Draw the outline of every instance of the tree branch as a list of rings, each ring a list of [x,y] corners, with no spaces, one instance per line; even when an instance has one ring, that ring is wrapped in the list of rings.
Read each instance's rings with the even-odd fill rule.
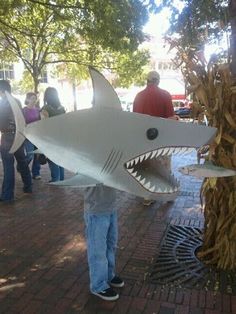
[[[1,19],[0,20],[0,24],[1,24],[8,28],[9,29],[10,29],[17,32],[22,35],[25,36],[31,36],[29,37],[37,36],[36,34],[28,33],[19,29],[20,28],[14,27],[11,25],[5,22]],[[2,31],[1,29],[0,32]]]
[[[77,0],[77,5],[64,5],[52,3],[39,1],[40,0],[29,0],[27,1],[35,4],[38,4],[44,6],[53,8],[68,9],[84,9],[84,7],[80,5],[80,4]]]
[[[62,59],[60,60],[46,61],[45,60],[44,65],[49,64],[67,63],[73,63],[84,66],[88,67],[89,66],[93,65],[94,67],[101,68],[109,70],[114,70],[118,68],[114,67],[106,66],[102,63],[92,63],[92,64],[88,62],[89,63],[84,63],[77,60],[70,60],[66,59]]]

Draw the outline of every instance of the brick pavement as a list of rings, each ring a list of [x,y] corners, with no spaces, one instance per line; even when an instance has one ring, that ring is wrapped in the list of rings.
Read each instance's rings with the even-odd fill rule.
[[[172,287],[151,284],[148,278],[148,271],[156,255],[168,222],[194,226],[203,225],[203,219],[199,203],[199,190],[201,182],[192,178],[182,177],[181,186],[183,191],[173,204],[161,204],[157,202],[149,207],[144,207],[140,199],[122,192],[118,192],[119,202],[119,219],[120,237],[117,255],[117,265],[118,271],[125,280],[125,287],[120,290],[120,299],[116,302],[108,302],[102,301],[89,294],[88,267],[86,257],[86,245],[84,237],[83,210],[83,198],[80,190],[69,188],[58,188],[47,185],[49,174],[46,164],[42,171],[42,180],[34,182],[34,193],[30,196],[23,196],[21,192],[21,183],[18,176],[16,193],[17,201],[11,205],[0,204],[0,313],[20,313],[24,314],[43,313],[58,314],[62,313],[131,314],[227,314],[236,314],[236,297],[224,294],[214,294],[210,291]],[[194,156],[174,159],[174,166],[189,162]]]

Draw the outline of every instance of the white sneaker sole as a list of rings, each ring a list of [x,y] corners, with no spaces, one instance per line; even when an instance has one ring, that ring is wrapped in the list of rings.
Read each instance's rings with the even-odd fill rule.
[[[118,294],[115,296],[111,297],[107,297],[95,292],[91,292],[92,294],[104,300],[109,301],[115,301],[119,299],[119,294]]]
[[[123,282],[119,284],[114,284],[110,282],[110,286],[116,288],[120,288],[124,287],[124,282]]]

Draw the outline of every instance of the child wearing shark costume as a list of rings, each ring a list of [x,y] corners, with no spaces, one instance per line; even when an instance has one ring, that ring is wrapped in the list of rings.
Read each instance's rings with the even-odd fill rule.
[[[13,97],[8,92],[6,95],[10,104],[16,120],[16,134],[10,152],[14,153],[27,138],[44,154],[55,163],[77,175],[67,180],[53,183],[55,185],[71,186],[85,188],[85,215],[88,249],[88,256],[91,282],[90,287],[92,293],[105,300],[116,300],[119,296],[110,286],[121,287],[125,283],[115,275],[115,250],[117,239],[117,221],[115,209],[115,189],[128,192],[139,197],[169,201],[179,193],[179,182],[168,172],[164,172],[161,161],[158,169],[147,169],[141,166],[145,161],[162,158],[171,154],[189,152],[209,143],[216,133],[216,129],[205,126],[181,123],[168,119],[162,119],[147,115],[122,111],[119,99],[109,82],[95,69],[90,68],[94,91],[94,104],[93,108],[68,113],[45,119],[26,125],[23,115]]]
[[[123,280],[115,274],[115,258],[118,235],[117,213],[115,201],[116,197],[116,193],[115,189],[105,186],[102,184],[98,184],[94,187],[89,187],[84,189],[84,216],[86,228],[87,250],[89,268],[90,282],[90,287],[91,293],[107,301],[113,301],[119,299],[119,294],[111,288],[115,287],[117,288],[125,286]]]

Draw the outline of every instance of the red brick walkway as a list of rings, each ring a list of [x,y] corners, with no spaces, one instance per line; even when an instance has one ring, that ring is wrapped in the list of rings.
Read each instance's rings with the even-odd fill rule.
[[[89,293],[88,269],[86,255],[86,245],[84,237],[83,210],[83,198],[79,189],[53,187],[46,184],[49,178],[48,167],[44,165],[42,173],[43,180],[34,182],[34,192],[32,196],[22,196],[21,189],[21,181],[17,178],[17,201],[12,205],[0,205],[0,313],[20,313],[24,314],[43,313],[57,314],[62,313],[70,314],[74,313],[151,314],[227,314],[231,313],[236,314],[236,297],[222,294],[214,294],[210,291],[169,287],[151,284],[147,278],[149,268],[158,251],[159,245],[168,222],[197,226],[202,225],[203,219],[200,209],[198,193],[200,182],[186,177],[182,183],[183,192],[174,203],[161,205],[156,203],[148,208],[144,207],[138,198],[119,192],[119,215],[120,237],[117,258],[118,271],[125,280],[125,286],[120,292],[121,298],[116,302],[110,302],[100,301]]]

